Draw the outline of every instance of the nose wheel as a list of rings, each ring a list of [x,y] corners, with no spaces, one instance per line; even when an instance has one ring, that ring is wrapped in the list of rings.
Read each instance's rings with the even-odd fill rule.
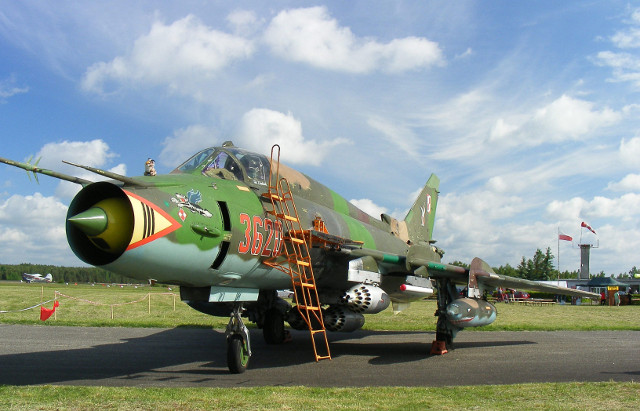
[[[236,374],[243,373],[247,368],[251,354],[249,331],[242,321],[241,314],[243,310],[242,304],[235,305],[225,332],[227,344],[227,364],[230,372]]]

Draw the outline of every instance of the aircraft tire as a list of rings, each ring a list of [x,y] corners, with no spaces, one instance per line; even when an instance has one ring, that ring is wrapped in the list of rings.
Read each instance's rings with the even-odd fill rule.
[[[248,365],[250,358],[241,335],[233,335],[228,339],[227,346],[227,362],[230,373],[239,374],[244,372]]]
[[[272,308],[266,311],[263,327],[263,334],[266,344],[283,344],[285,337],[284,320],[284,316],[277,308]]]

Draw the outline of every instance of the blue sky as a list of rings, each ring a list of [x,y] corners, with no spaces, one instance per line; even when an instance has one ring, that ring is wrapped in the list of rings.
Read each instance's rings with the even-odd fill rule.
[[[135,176],[141,174],[147,156],[156,159],[158,171],[167,172],[198,149],[232,140],[239,146],[267,153],[271,144],[281,143],[284,161],[319,180],[375,216],[383,211],[402,218],[432,171],[442,179],[434,237],[446,252],[444,261],[469,260],[478,255],[492,265],[518,264],[522,256],[531,257],[537,248],[557,250],[557,231],[600,245],[592,252],[591,271],[617,274],[639,264],[640,229],[640,9],[621,1],[541,1],[537,2],[423,1],[371,2],[239,1],[125,2],[0,2],[0,156],[20,160],[42,157],[40,166],[89,177],[60,163],[63,159]],[[77,187],[42,176],[39,184],[29,181],[23,170],[0,166],[0,263],[30,262],[81,265],[65,243],[64,224],[66,208]],[[575,244],[560,244],[561,269],[578,270],[580,256]],[[581,221],[587,221],[599,235],[580,230]]]

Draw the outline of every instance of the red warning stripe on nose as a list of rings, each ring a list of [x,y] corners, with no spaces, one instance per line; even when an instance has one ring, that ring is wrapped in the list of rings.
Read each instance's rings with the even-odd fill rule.
[[[123,190],[127,195],[131,203],[134,216],[134,227],[132,237],[129,245],[126,250],[130,250],[151,242],[168,234],[178,229],[182,226],[166,212],[150,201],[128,191]]]

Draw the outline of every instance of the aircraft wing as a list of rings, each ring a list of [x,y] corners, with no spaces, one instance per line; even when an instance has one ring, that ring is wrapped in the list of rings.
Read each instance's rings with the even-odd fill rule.
[[[472,260],[469,269],[457,266],[430,261],[410,251],[407,256],[385,253],[375,250],[357,248],[349,250],[349,254],[360,257],[371,256],[379,262],[395,263],[413,271],[423,267],[427,269],[429,278],[433,279],[446,278],[455,283],[490,288],[503,287],[546,292],[577,297],[600,298],[599,294],[586,291],[547,284],[535,281],[498,274],[485,262],[477,257]]]

